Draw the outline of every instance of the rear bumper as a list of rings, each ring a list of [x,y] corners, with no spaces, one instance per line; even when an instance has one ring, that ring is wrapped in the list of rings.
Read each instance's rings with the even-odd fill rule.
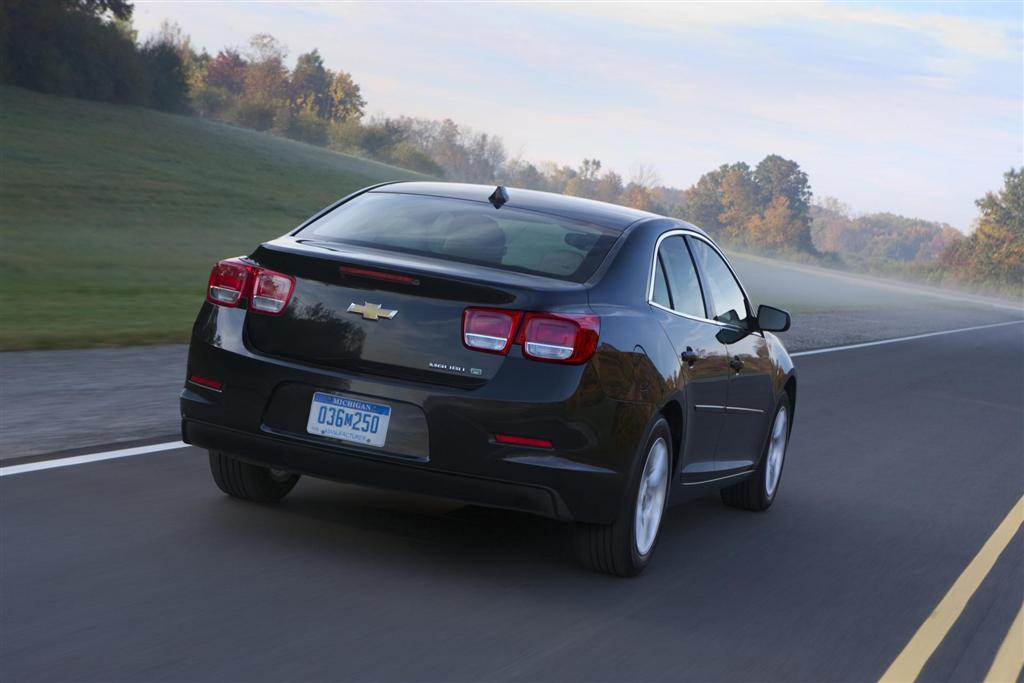
[[[436,470],[414,465],[368,458],[352,452],[342,453],[337,449],[295,443],[289,439],[262,434],[257,435],[196,421],[182,420],[183,440],[198,447],[227,452],[245,461],[332,480],[454,499],[470,503],[523,511],[557,519],[570,520],[575,518],[558,492],[543,487]]]

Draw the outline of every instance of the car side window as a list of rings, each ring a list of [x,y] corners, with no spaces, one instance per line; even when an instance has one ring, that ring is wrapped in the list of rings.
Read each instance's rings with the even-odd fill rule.
[[[666,308],[671,308],[671,300],[668,289],[664,270],[664,266],[660,257],[656,260],[653,302],[658,304]]]
[[[671,297],[672,309],[683,314],[700,318],[707,318],[700,285],[694,264],[682,235],[673,235],[663,240],[660,247],[659,256],[665,270],[668,291]]]
[[[687,238],[695,259],[700,266],[703,284],[709,293],[714,309],[714,320],[740,326],[746,326],[750,317],[743,291],[723,258],[708,244],[702,240],[694,238]]]

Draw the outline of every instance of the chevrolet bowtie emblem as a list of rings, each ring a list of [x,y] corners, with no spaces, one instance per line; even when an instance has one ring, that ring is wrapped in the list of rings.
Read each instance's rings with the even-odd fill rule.
[[[347,310],[349,312],[361,314],[365,320],[392,319],[398,312],[397,310],[383,309],[379,304],[367,302],[362,305],[352,303],[350,304]]]

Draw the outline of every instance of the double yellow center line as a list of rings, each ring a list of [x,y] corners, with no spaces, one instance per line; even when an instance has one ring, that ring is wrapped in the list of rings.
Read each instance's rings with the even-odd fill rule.
[[[1022,496],[980,550],[880,679],[880,683],[908,683],[915,681],[930,658],[960,616],[969,601],[1024,522],[1024,496]],[[1016,682],[1024,665],[1024,607],[1023,605],[999,650],[985,681]]]

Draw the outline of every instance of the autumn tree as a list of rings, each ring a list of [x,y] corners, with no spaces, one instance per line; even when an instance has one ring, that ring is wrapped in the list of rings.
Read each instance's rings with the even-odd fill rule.
[[[768,205],[775,197],[782,196],[786,198],[791,211],[798,216],[806,215],[809,208],[812,195],[807,174],[802,170],[797,162],[773,154],[765,157],[756,167],[753,172],[753,179],[761,193],[764,206]]]
[[[330,87],[330,94],[331,108],[327,118],[333,121],[354,121],[362,118],[367,101],[362,97],[359,85],[355,83],[350,73],[341,71],[334,74]]]
[[[299,55],[289,81],[290,103],[294,110],[303,111],[309,111],[321,118],[329,118],[333,108],[333,104],[330,90],[333,79],[332,74],[326,69],[322,58],[317,49]]]
[[[624,190],[618,201],[622,204],[629,207],[641,210],[655,212],[660,210],[653,197],[650,189],[639,184],[631,182]]]
[[[685,207],[679,216],[714,235],[720,234],[723,227],[720,217],[723,211],[721,195],[721,183],[728,166],[724,165],[715,170],[703,174],[698,182],[685,191]]]
[[[533,164],[517,157],[509,161],[501,170],[498,180],[503,184],[511,186],[537,190],[547,190],[547,177]]]
[[[805,226],[791,207],[788,198],[783,195],[776,195],[763,212],[750,218],[747,227],[747,241],[756,246],[773,250],[779,250],[790,248],[799,241],[804,230]]]
[[[208,63],[204,82],[209,86],[220,88],[230,94],[237,95],[243,91],[245,79],[246,62],[239,52],[230,48],[221,51]]]
[[[567,165],[561,165],[551,161],[544,161],[540,163],[539,168],[547,179],[548,190],[554,192],[563,192],[571,180],[577,176],[577,170]]]
[[[775,249],[782,246],[800,251],[813,252],[814,248],[811,238],[809,209],[812,195],[807,175],[796,162],[773,154],[765,157],[753,171],[752,178],[760,194],[760,203],[766,219],[769,208],[774,206],[773,217],[777,219],[781,214],[781,203],[777,202],[778,198],[784,198],[789,216],[788,243],[784,245],[774,245]],[[759,235],[756,230],[751,230],[748,236],[749,241],[760,246],[772,247],[774,237],[770,235]],[[763,220],[759,225],[763,228],[766,224]]]
[[[286,100],[288,92],[288,72],[283,62],[287,54],[287,49],[275,38],[268,34],[256,34],[250,38],[247,54],[248,62],[244,79],[244,91],[247,96],[266,102],[277,100],[282,101]]]
[[[582,162],[574,177],[567,182],[563,193],[571,196],[588,197],[593,197],[595,193],[597,178],[601,168],[601,162],[597,159],[585,159]]]
[[[609,169],[595,181],[593,198],[607,202],[616,202],[622,194],[624,190],[623,179],[619,174]]]
[[[1020,295],[1024,278],[1024,167],[1010,170],[1004,174],[1004,186],[998,193],[990,192],[976,202],[980,212],[975,231],[966,239],[950,246],[943,254],[942,260],[961,280],[981,284],[992,284],[1003,287],[1009,287],[1015,294]]]
[[[760,213],[761,203],[761,193],[754,180],[752,171],[746,163],[740,162],[725,168],[721,176],[720,191],[721,212],[718,217],[725,237],[735,241],[744,241],[747,225],[749,221]]]

